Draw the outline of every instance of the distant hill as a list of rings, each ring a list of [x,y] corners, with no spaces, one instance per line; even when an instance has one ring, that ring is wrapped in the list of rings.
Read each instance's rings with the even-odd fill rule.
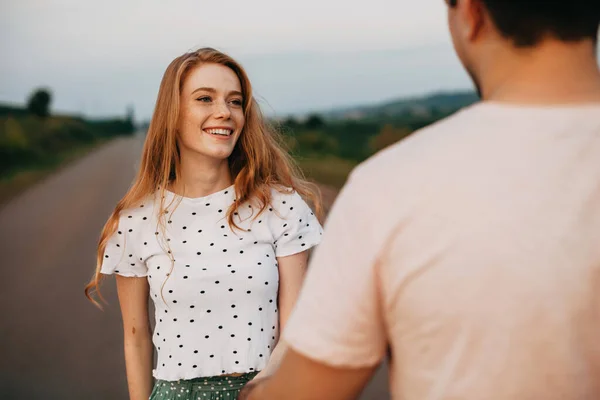
[[[393,100],[377,104],[337,109],[322,113],[324,117],[331,120],[350,119],[368,119],[378,117],[395,117],[403,115],[427,116],[434,114],[449,114],[459,109],[477,102],[479,99],[475,92],[469,91],[463,92],[441,92],[426,96]]]

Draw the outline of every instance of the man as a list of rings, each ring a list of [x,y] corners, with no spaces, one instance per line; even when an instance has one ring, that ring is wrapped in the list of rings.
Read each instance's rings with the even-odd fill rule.
[[[328,218],[324,240],[314,255],[300,299],[282,337],[289,348],[278,369],[268,378],[250,384],[240,397],[244,399],[326,400],[349,399],[358,395],[389,348],[392,399],[427,400],[447,399],[526,400],[600,399],[600,79],[596,51],[600,9],[599,1],[485,0],[455,0],[448,3],[450,29],[457,54],[474,81],[483,101],[423,130],[365,162],[353,172]]]

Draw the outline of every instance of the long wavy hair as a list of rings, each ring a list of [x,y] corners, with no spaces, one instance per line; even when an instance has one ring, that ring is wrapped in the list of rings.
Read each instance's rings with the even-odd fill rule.
[[[180,174],[180,156],[177,144],[177,127],[179,120],[181,91],[187,75],[193,68],[206,63],[220,64],[229,68],[237,75],[242,88],[245,125],[233,151],[228,160],[237,200],[226,213],[230,227],[239,229],[233,218],[235,211],[246,201],[256,202],[260,210],[258,216],[270,205],[272,188],[284,192],[296,191],[311,205],[320,221],[323,216],[319,187],[303,178],[303,174],[285,148],[281,135],[264,120],[259,107],[253,96],[251,84],[246,73],[240,64],[224,53],[211,48],[203,48],[196,51],[186,53],[173,60],[167,68],[161,83],[155,108],[145,141],[139,170],[133,184],[125,195],[117,204],[101,232],[97,249],[97,259],[95,273],[85,288],[85,296],[98,307],[103,308],[94,297],[95,293],[104,302],[100,289],[102,276],[100,272],[104,253],[108,240],[116,231],[121,211],[138,206],[149,196],[159,194],[158,220],[164,231],[165,201],[165,190]]]

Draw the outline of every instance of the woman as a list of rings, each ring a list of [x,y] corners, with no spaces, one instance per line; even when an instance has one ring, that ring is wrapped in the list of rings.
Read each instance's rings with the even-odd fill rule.
[[[319,221],[302,197],[313,202],[318,216],[321,208],[313,186],[304,181],[289,156],[278,143],[278,137],[263,121],[247,76],[242,67],[227,55],[209,48],[179,56],[168,67],[161,83],[155,110],[144,146],[140,171],[130,190],[117,205],[100,235],[96,273],[86,288],[86,296],[99,305],[90,295],[98,289],[102,274],[115,274],[124,330],[126,368],[130,399],[235,399],[241,387],[261,371],[265,373],[275,365],[283,349],[275,345],[297,297],[308,258],[307,250],[319,243],[322,231]],[[154,301],[156,326],[152,335],[147,308],[149,296]],[[152,341],[158,352],[156,368],[152,369]],[[152,391],[152,374],[157,380]]]

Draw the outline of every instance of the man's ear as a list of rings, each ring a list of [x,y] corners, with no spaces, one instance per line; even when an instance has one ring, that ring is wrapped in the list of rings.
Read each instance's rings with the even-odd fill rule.
[[[487,20],[488,17],[485,6],[481,0],[457,0],[453,2],[456,9],[462,22],[462,30],[460,33],[467,41],[475,41],[481,34],[488,21]],[[450,4],[452,7],[452,1],[450,0]]]
[[[469,2],[469,8],[468,6],[471,22],[472,20],[472,27],[469,39],[474,41],[478,38],[489,23],[489,16],[486,8],[482,0],[463,0]]]

